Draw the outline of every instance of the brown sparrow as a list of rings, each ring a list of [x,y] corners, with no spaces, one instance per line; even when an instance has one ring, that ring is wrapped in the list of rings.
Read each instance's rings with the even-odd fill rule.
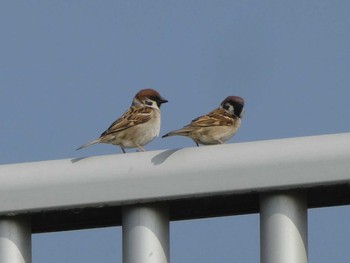
[[[189,137],[199,146],[199,144],[208,145],[221,144],[230,139],[237,131],[240,126],[244,110],[244,99],[240,97],[236,96],[229,96],[224,100],[223,100],[219,108],[215,109],[207,114],[199,117],[195,119],[188,125],[180,129],[172,131],[162,136],[162,138],[170,136],[177,135]]]
[[[128,110],[123,115],[110,125],[110,126],[107,130],[103,132],[99,138],[81,146],[77,150],[84,148],[97,143],[104,143],[116,145],[119,145],[125,154],[125,148],[137,148],[141,151],[144,151],[143,146],[152,141],[155,137],[159,135],[161,119],[160,108],[161,104],[169,101],[160,96],[158,92],[152,89],[143,89],[138,92],[133,99],[132,104]]]

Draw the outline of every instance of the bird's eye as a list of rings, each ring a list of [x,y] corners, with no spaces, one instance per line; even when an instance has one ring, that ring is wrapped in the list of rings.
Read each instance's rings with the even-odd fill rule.
[[[149,100],[147,100],[146,99],[145,104],[151,106],[153,105],[153,102]]]

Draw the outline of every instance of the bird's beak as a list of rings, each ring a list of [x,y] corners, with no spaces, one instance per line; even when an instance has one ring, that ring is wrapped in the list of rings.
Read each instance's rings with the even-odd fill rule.
[[[157,100],[157,105],[159,109],[161,105],[161,104],[166,103],[169,101],[161,97]]]
[[[167,103],[169,101],[163,98],[160,98],[159,102],[160,104],[165,103]]]

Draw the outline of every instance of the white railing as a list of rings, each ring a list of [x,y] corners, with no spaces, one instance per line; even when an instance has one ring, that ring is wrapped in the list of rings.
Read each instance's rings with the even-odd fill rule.
[[[123,263],[163,262],[169,262],[169,221],[177,219],[260,212],[261,263],[294,262],[302,263],[307,262],[307,207],[326,206],[350,203],[349,193],[350,173],[350,133],[231,144],[216,146],[135,153],[5,165],[0,165],[0,263],[31,263],[31,233],[69,229],[123,224]],[[222,202],[234,199],[241,202]],[[110,219],[106,220],[107,213]]]

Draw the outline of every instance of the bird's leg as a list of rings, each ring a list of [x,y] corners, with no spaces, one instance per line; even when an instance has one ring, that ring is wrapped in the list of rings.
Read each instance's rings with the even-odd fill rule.
[[[126,153],[124,148],[120,146],[122,150],[123,153]]]
[[[145,152],[144,146],[143,148],[141,145],[137,145],[138,148],[141,152]]]

